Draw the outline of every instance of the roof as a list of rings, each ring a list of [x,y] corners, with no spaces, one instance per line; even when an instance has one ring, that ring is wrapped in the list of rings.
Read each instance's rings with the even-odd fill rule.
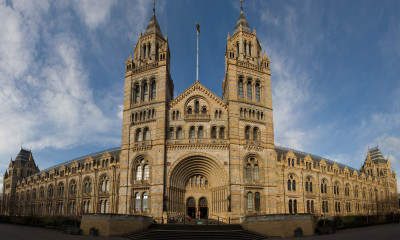
[[[232,36],[239,32],[240,30],[240,25],[242,25],[242,31],[245,32],[252,33],[252,32],[248,23],[244,15],[243,11],[242,9],[239,18],[237,22],[233,33]]]
[[[296,157],[304,159],[308,154],[314,162],[319,163],[323,158],[325,162],[326,162],[328,166],[332,166],[336,163],[337,164],[339,168],[343,170],[346,166],[352,173],[355,169],[359,174],[361,172],[358,170],[343,164],[318,156],[304,152],[292,149],[279,146],[275,146],[275,150],[278,154],[278,160],[281,156],[282,155],[286,155],[291,149],[296,156]]]
[[[26,149],[21,148],[21,149],[19,153],[15,159],[14,162],[21,162],[25,163],[25,162],[29,161],[29,156],[30,158],[31,151]],[[33,157],[32,155],[32,159],[33,161]]]
[[[369,149],[370,156],[371,160],[375,163],[387,163],[387,161],[383,156],[378,147],[373,148]]]
[[[99,160],[106,150],[110,155],[113,155],[119,157],[119,156],[121,149],[120,147],[116,147],[114,148],[109,149],[101,151],[100,151],[93,153],[67,161],[56,165],[45,169],[33,175],[41,175],[42,173],[47,172],[53,169],[57,170],[63,165],[67,167],[68,167],[75,161],[76,161],[80,164],[83,164],[87,157],[91,156],[93,159],[94,160]]]
[[[156,34],[160,35],[161,37],[163,36],[154,11],[153,10],[153,14],[143,35],[147,35],[155,33]]]

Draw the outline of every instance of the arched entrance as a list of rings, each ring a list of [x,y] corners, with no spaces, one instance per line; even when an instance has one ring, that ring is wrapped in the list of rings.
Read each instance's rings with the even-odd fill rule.
[[[167,204],[168,214],[194,217],[200,214],[199,218],[216,218],[220,215],[226,213],[228,208],[228,197],[227,174],[218,162],[211,159],[210,157],[202,155],[191,156],[183,157],[172,166],[168,178],[167,197],[168,201]]]
[[[199,203],[199,207],[198,207],[200,214],[200,218],[207,218],[208,216],[208,202],[206,198],[202,197],[201,199],[200,197]]]
[[[191,197],[187,199],[187,205],[186,203],[187,209],[187,216],[189,216],[193,218],[196,216],[196,202],[194,198]]]

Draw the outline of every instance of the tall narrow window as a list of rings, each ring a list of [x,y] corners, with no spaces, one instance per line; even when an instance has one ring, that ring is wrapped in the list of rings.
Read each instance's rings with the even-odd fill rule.
[[[243,95],[243,81],[241,78],[238,83],[239,93],[239,97],[241,98],[245,97]]]
[[[225,128],[224,127],[220,127],[219,138],[221,139],[225,139]]]
[[[177,129],[177,139],[182,139],[182,129],[183,128],[179,127]]]
[[[203,138],[203,127],[201,126],[198,127],[198,132],[197,137],[199,138]]]
[[[255,194],[255,200],[254,198],[255,206],[255,211],[259,212],[260,210],[260,194],[261,193],[257,192]]]
[[[291,180],[288,180],[287,185],[288,190],[291,191]]]
[[[217,131],[215,126],[214,125],[211,129],[211,138],[215,138],[213,139],[217,138]]]
[[[174,128],[170,128],[169,133],[169,137],[170,139],[174,139]]]
[[[289,200],[288,206],[289,208],[289,213],[292,214],[293,213],[292,204],[292,200]]]
[[[251,81],[248,81],[247,84],[247,97],[250,101],[252,98],[252,85]]]
[[[157,42],[155,52],[155,56],[156,60],[160,59],[158,58],[159,52],[159,45]]]
[[[256,141],[258,140],[258,128],[255,127],[253,130],[253,140]]]
[[[251,180],[252,178],[252,169],[251,164],[247,164],[246,167],[246,178],[247,180]]]
[[[297,214],[297,200],[294,200],[293,203],[293,209],[295,214]]]
[[[207,111],[206,107],[203,107],[202,110],[202,114],[207,114]]]
[[[260,101],[260,84],[258,83],[256,83],[255,88],[256,99],[259,103]]]
[[[140,91],[139,84],[136,83],[134,89],[135,87],[135,103],[138,103],[140,99]]]
[[[245,129],[245,138],[246,140],[250,140],[250,128],[248,125]]]
[[[292,190],[295,191],[296,191],[296,182],[294,179],[292,182]]]
[[[144,194],[143,192],[143,200],[142,209],[143,211],[147,211],[148,209],[148,195],[146,191]]]
[[[252,211],[253,209],[253,196],[252,192],[248,192],[247,197],[247,209],[248,211]]]
[[[246,57],[246,50],[247,52],[246,47],[246,41],[244,41],[243,46],[244,57],[245,55]]]
[[[151,99],[154,100],[156,96],[156,82],[154,79],[151,84]]]
[[[139,164],[139,166],[137,166],[136,171],[136,180],[142,180],[142,168]]]
[[[143,178],[144,180],[148,180],[149,178],[149,165],[145,164],[147,165],[144,165],[143,170],[144,174]]]
[[[140,193],[137,192],[135,196],[135,211],[140,211],[141,209],[141,200]]]
[[[252,46],[250,41],[248,46],[249,50],[249,54],[250,58],[252,54],[251,49]]]
[[[199,114],[199,102],[197,101],[195,101],[195,114]]]
[[[256,165],[254,165],[254,180],[259,180],[259,167],[256,163]]]
[[[187,111],[188,114],[192,114],[192,108],[190,106]]]
[[[195,127],[193,126],[191,126],[189,132],[189,137],[191,138],[195,138]]]
[[[147,56],[150,57],[151,55],[151,46],[152,45],[148,44],[148,52]]]
[[[143,85],[143,96],[142,101],[144,101],[148,100],[148,86],[147,82],[144,82]]]
[[[144,141],[148,141],[150,138],[150,132],[148,128],[146,128],[148,127],[144,128],[143,135],[143,139]]]
[[[237,42],[236,47],[237,56],[239,56],[239,42]]]
[[[146,56],[146,45],[143,45],[143,50],[142,48],[143,52],[143,58],[147,57]]]

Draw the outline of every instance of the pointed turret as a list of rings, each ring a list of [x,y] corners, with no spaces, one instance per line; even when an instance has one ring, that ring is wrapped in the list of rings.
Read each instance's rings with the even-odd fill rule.
[[[241,7],[241,12],[238,19],[236,24],[235,27],[234,31],[232,35],[233,36],[240,31],[241,31],[253,34],[252,33],[251,29],[247,21],[243,12],[243,7]]]
[[[9,166],[9,168],[13,167],[13,162],[12,158],[11,158]]]
[[[153,8],[153,14],[151,18],[143,35],[144,36],[155,33],[156,34],[160,35],[162,38],[163,34],[162,33],[156,17],[155,12],[155,8]]]

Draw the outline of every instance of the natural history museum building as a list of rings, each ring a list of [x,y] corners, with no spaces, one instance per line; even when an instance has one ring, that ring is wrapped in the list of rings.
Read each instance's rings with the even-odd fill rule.
[[[302,152],[274,145],[274,136],[270,60],[263,51],[255,30],[251,30],[242,10],[231,35],[227,36],[225,56],[225,76],[222,82],[222,98],[210,91],[198,81],[174,98],[174,85],[170,72],[170,55],[168,37],[163,35],[154,12],[144,33],[140,33],[134,52],[126,61],[122,134],[122,147],[86,156],[40,171],[30,150],[22,149],[4,174],[2,213],[8,215],[80,216],[85,213],[106,213],[144,215],[159,221],[165,216],[193,216],[200,211],[200,217],[239,220],[244,216],[307,213],[325,217],[368,214],[381,214],[398,211],[396,175],[388,159],[385,159],[378,148],[368,149],[362,169],[354,169],[326,159]]]

